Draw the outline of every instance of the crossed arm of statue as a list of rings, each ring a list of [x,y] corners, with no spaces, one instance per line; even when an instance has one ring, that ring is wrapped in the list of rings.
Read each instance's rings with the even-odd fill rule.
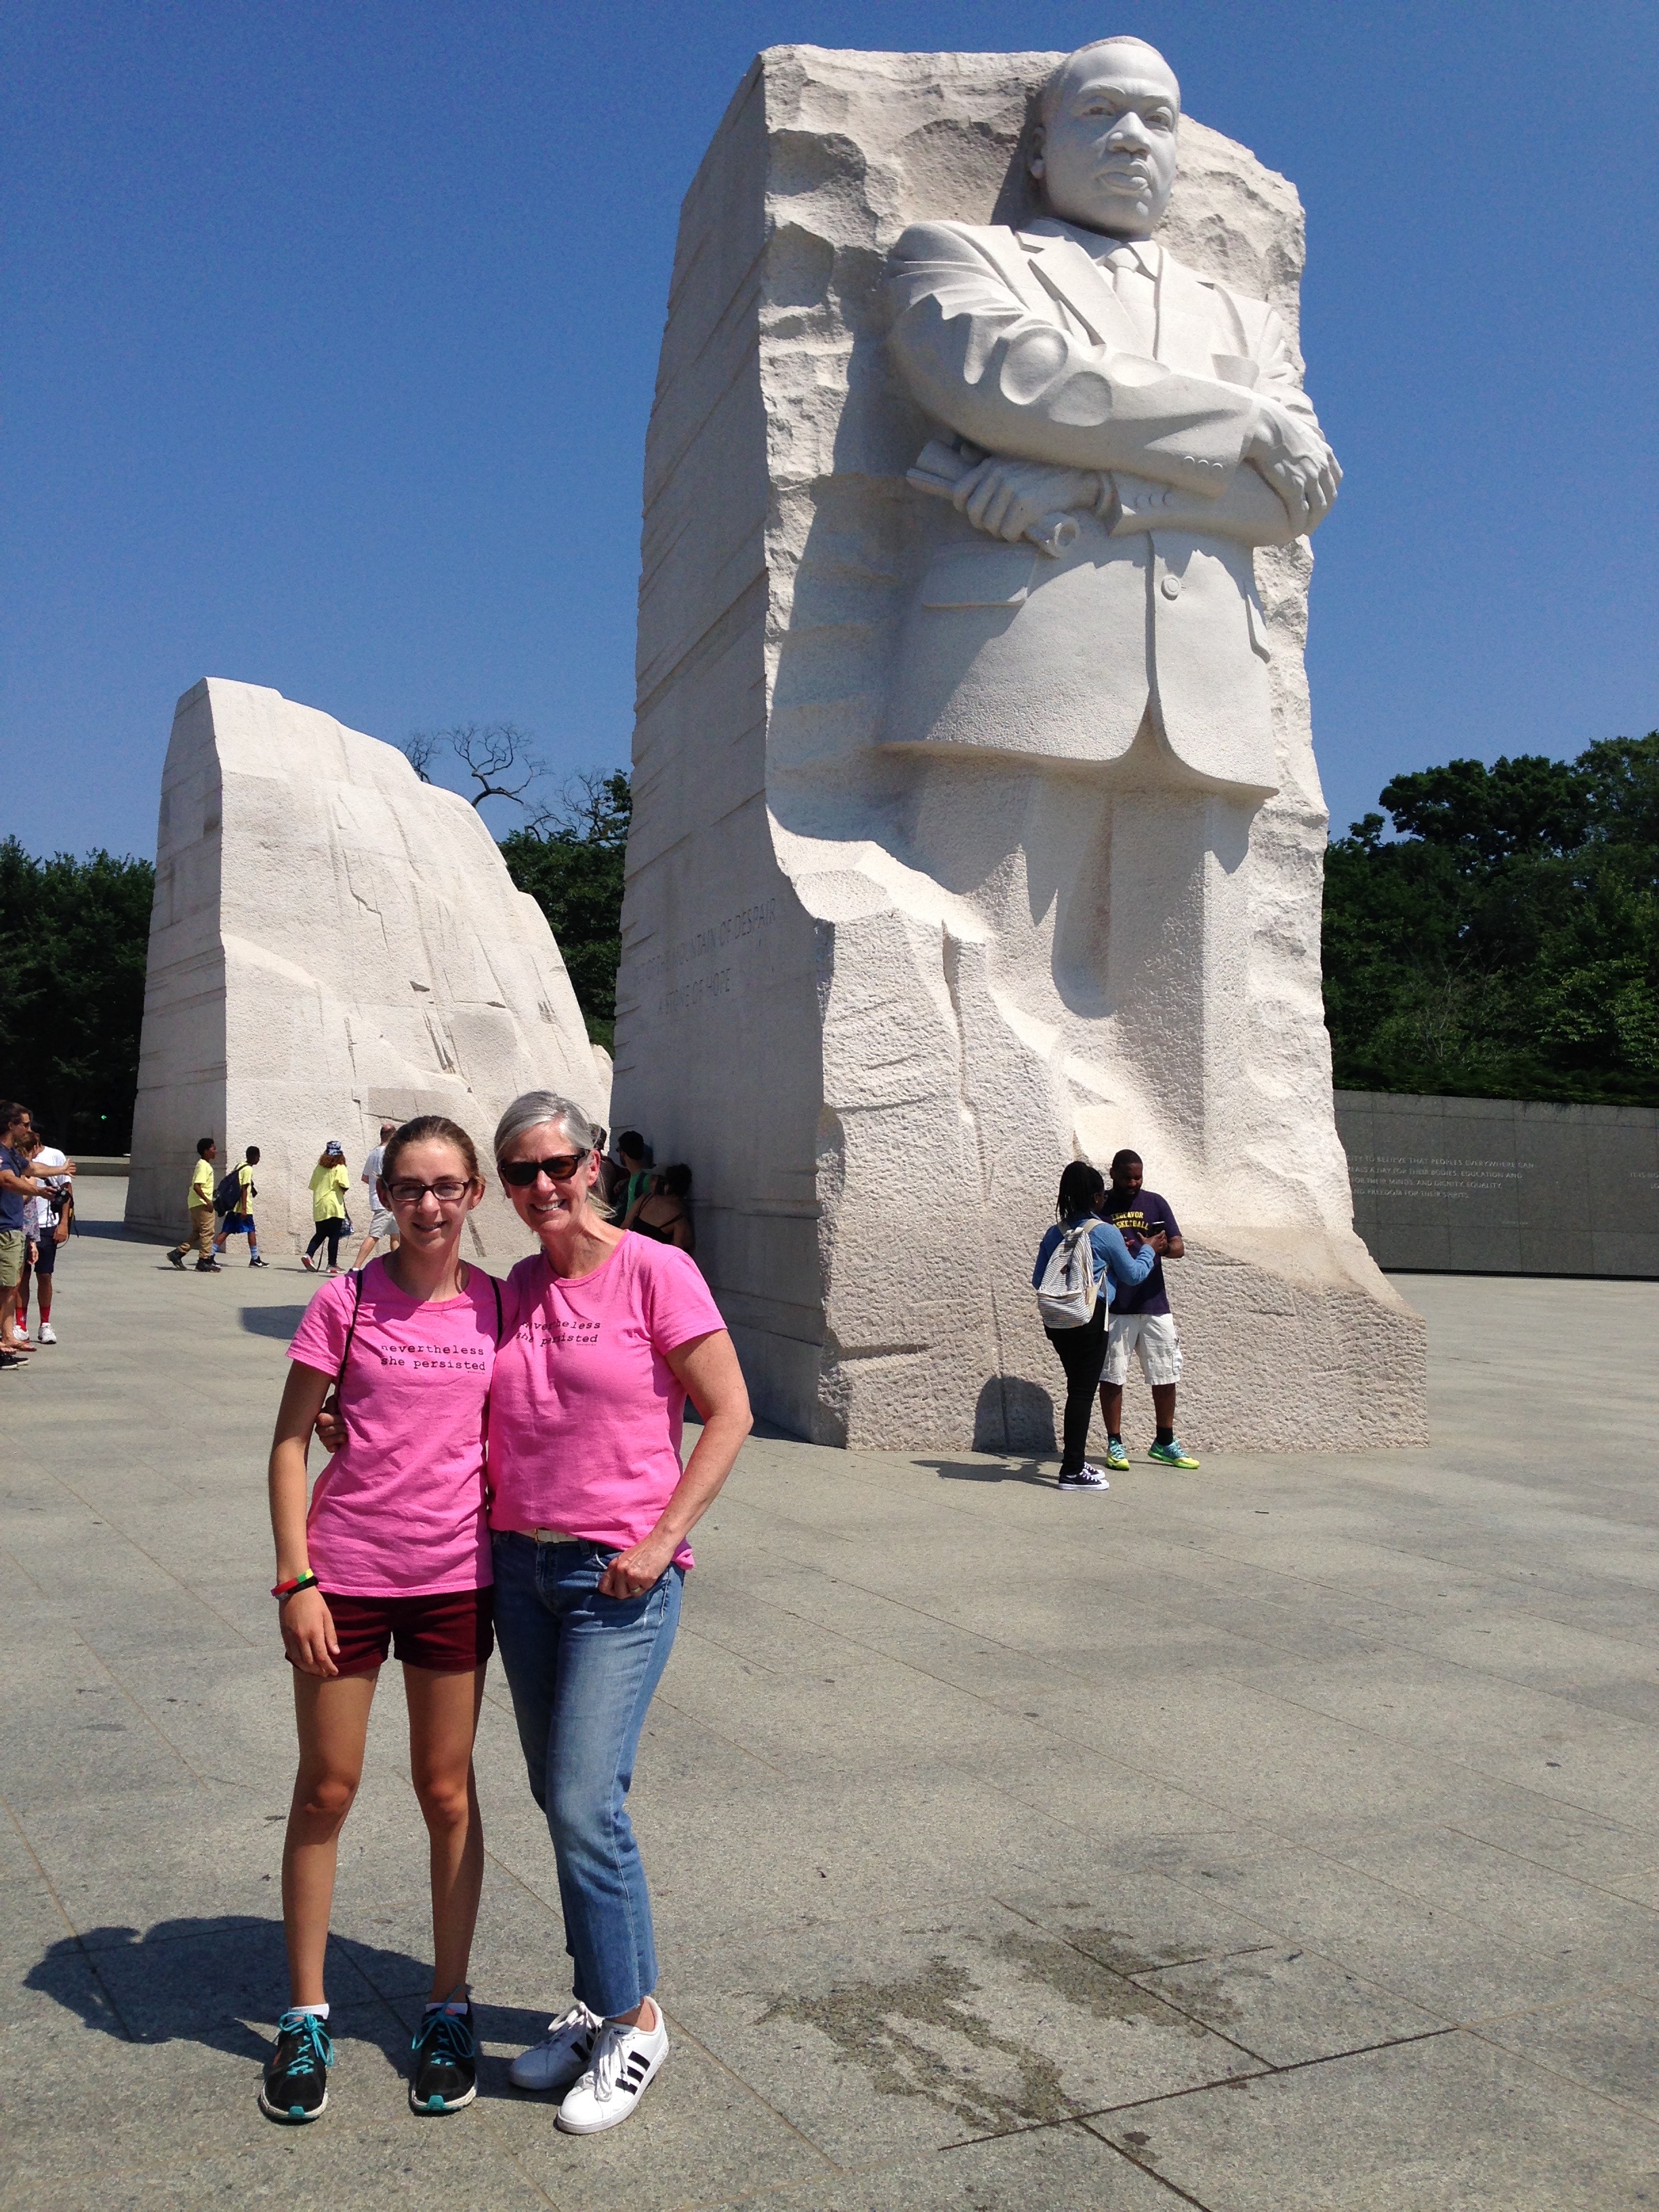
[[[1280,545],[1316,527],[1333,504],[1342,474],[1300,386],[1297,366],[1282,323],[1269,313],[1253,353],[1212,377],[1197,376],[1133,354],[1121,354],[1034,313],[960,238],[931,225],[909,233],[896,258],[894,349],[913,392],[956,435],[930,441],[908,476],[913,486],[951,500],[977,528],[1012,541],[1024,537],[1056,556],[1077,537],[1076,512],[1094,512],[1116,536],[1162,527]]]

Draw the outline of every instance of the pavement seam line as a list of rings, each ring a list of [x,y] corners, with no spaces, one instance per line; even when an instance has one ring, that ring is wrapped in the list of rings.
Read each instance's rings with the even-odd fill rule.
[[[1498,2041],[1477,2027],[1470,2026],[1461,2030],[1483,2044],[1553,2080],[1570,2086],[1637,2121],[1650,2130],[1659,2127],[1659,2122],[1651,2112],[1645,2112],[1579,2076]]]
[[[1139,1990],[1139,1985],[1132,1977],[1109,1966],[1072,1941],[1070,1937],[991,1893],[993,1902],[1042,1935],[1061,1942],[1066,1948],[1111,1978]],[[1176,2016],[1188,2020],[1265,2068],[1273,2063],[1261,2054],[1218,2029],[1186,2008],[1156,1992],[1141,1990],[1141,1994],[1167,2006]]]
[[[1436,1899],[1425,1897],[1386,1877],[1302,1842],[1294,1846],[1316,1860],[1390,1893],[1431,1916],[1437,1915],[1464,1929],[1489,1946],[1504,1939],[1481,1923],[1470,1918],[1455,1905],[1446,1904]],[[1422,2002],[1404,1990],[1366,1974],[1355,1977],[1413,2002]],[[1199,1894],[1187,1869],[1182,1872],[1166,1877],[1178,1887]],[[1321,1949],[1316,1954],[1327,1958],[1346,1973],[1354,1971],[1339,1958]],[[1252,1919],[1256,1917],[1240,1901],[1231,1901],[1229,1909],[1237,1911],[1243,1918]],[[1640,1906],[1639,1901],[1620,1898],[1618,1901],[1652,1912],[1654,1908]],[[1310,1949],[1316,1948],[1303,1942],[1298,1948]],[[1424,2004],[1422,2009],[1432,2011],[1434,2008]],[[1575,1878],[1561,1875],[1562,1880],[1571,1881]],[[1461,2019],[1451,2025],[1462,2025]],[[1265,1928],[1270,1923],[1257,1922]]]
[[[1127,2148],[1089,2125],[1085,2119],[1078,2123],[1084,2130],[1149,2179],[1158,2184],[1182,2202],[1194,2208],[1196,2212],[1210,2212],[1203,2202]]]

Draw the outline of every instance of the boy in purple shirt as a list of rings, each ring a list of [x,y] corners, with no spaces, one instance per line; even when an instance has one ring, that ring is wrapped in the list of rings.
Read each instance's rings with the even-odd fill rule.
[[[1132,1352],[1137,1355],[1153,1399],[1157,1433],[1147,1455],[1156,1462],[1194,1470],[1200,1463],[1180,1444],[1174,1429],[1176,1389],[1182,1358],[1164,1278],[1163,1261],[1183,1256],[1184,1245],[1177,1223],[1165,1199],[1143,1188],[1143,1164],[1138,1153],[1122,1149],[1110,1164],[1111,1183],[1098,1215],[1119,1229],[1135,1250],[1139,1241],[1150,1244],[1158,1255],[1149,1275],[1141,1285],[1121,1291],[1109,1316],[1107,1352],[1100,1392],[1102,1413],[1109,1434],[1106,1467],[1126,1469],[1130,1462],[1121,1436],[1123,1395]]]

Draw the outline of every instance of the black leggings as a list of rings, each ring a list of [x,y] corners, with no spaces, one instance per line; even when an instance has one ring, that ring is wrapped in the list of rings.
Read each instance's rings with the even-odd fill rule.
[[[1078,1327],[1046,1332],[1063,1366],[1067,1385],[1063,1421],[1062,1475],[1078,1474],[1085,1464],[1086,1440],[1097,1389],[1104,1367],[1109,1307],[1105,1297],[1099,1297],[1091,1322]]]
[[[337,1266],[338,1248],[345,1225],[343,1217],[316,1222],[313,1237],[307,1249],[307,1257],[314,1257],[325,1241],[328,1247],[328,1265],[331,1270]]]

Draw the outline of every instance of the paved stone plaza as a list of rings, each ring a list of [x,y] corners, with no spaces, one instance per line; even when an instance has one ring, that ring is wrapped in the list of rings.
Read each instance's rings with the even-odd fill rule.
[[[401,2055],[426,1979],[425,1841],[400,1763],[400,1684],[388,1668],[362,1796],[345,1835],[331,1989],[338,2045],[328,2115],[303,2131],[270,2125],[254,2106],[259,2057],[284,1995],[276,1871],[295,1754],[275,1629],[262,1468],[286,1338],[310,1286],[293,1260],[211,1282],[175,1275],[119,1227],[120,1183],[88,1183],[86,1233],[62,1257],[58,1346],[1,1380],[4,2013],[0,2205],[9,2208],[391,2207],[793,2207],[803,2212],[1450,2212],[1659,2207],[1659,1620],[1654,1609],[1657,1285],[1406,1278],[1430,1322],[1435,1450],[1323,1459],[1213,1458],[1194,1476],[1138,1466],[1104,1498],[1056,1495],[1051,1462],[847,1454],[757,1438],[702,1532],[680,1642],[647,1730],[634,1802],[655,1887],[673,2059],[633,2124],[590,2142],[558,2136],[549,2107],[507,2089],[505,2062],[568,1993],[550,1848],[525,1787],[504,1687],[494,1674],[477,1754],[490,1858],[474,1975],[488,2060],[475,2107],[442,2122],[409,2116]]]

